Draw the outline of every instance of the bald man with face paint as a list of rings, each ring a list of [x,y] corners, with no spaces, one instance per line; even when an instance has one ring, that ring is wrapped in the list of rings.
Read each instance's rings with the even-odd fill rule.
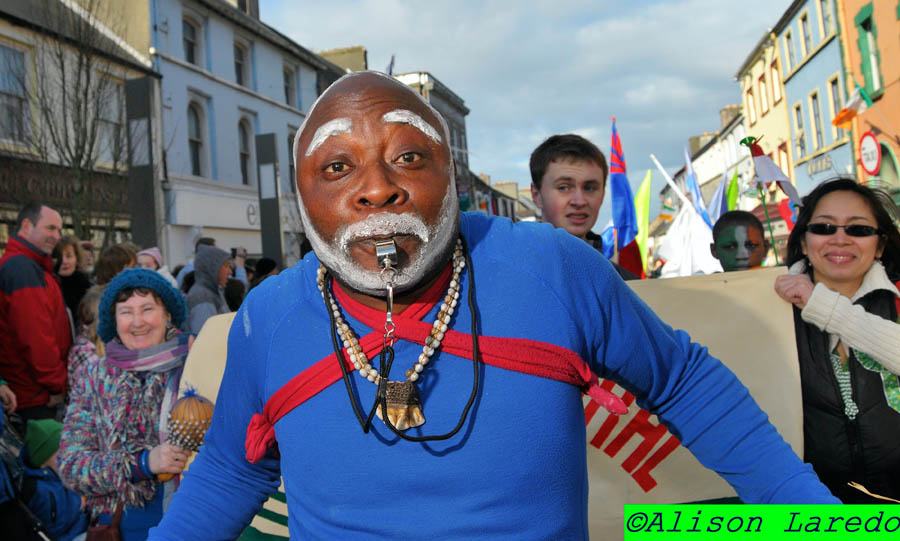
[[[407,87],[384,75],[364,71],[342,77],[319,98],[295,139],[298,197],[302,220],[315,252],[252,290],[236,315],[228,339],[228,357],[212,424],[201,450],[152,540],[236,538],[283,477],[291,538],[486,538],[587,539],[586,441],[582,392],[614,410],[621,405],[597,388],[598,376],[616,379],[668,425],[707,466],[721,472],[747,502],[835,502],[811,471],[794,455],[731,372],[685,335],[666,326],[627,288],[604,257],[581,240],[547,224],[513,224],[510,220],[459,212],[446,126],[439,114]]]

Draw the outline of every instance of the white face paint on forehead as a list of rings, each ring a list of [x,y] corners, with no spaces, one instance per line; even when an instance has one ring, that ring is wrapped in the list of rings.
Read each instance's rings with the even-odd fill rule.
[[[420,130],[436,142],[440,144],[443,140],[436,130],[419,115],[409,110],[403,109],[399,109],[385,113],[382,117],[382,121],[388,123],[401,123],[410,125]]]
[[[309,156],[329,137],[351,132],[352,126],[352,121],[348,118],[337,118],[327,122],[318,128],[314,134],[306,151],[305,156]]]
[[[314,111],[317,105],[337,87],[343,80],[364,75],[373,75],[389,79],[397,83],[399,88],[407,90],[410,95],[414,96],[434,114],[440,124],[442,134],[445,141],[450,141],[449,128],[444,118],[423,96],[404,85],[391,76],[378,71],[358,71],[349,73],[341,77],[326,89],[314,102],[301,125],[295,133],[292,152],[295,159],[298,155],[298,148],[302,133],[305,131],[308,120],[312,117]],[[300,200],[298,191],[298,200]]]

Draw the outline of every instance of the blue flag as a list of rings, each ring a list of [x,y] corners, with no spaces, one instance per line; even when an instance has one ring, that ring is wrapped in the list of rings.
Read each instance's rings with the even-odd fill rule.
[[[638,231],[638,226],[634,202],[634,197],[626,173],[626,164],[622,147],[615,125],[615,118],[613,118],[610,158],[609,184],[612,200],[612,217],[616,233],[617,250],[621,251],[626,246],[636,239]]]
[[[712,228],[713,226],[698,184],[693,168],[689,152],[687,148],[684,149],[686,165],[686,176],[685,180],[686,186],[686,190],[690,196],[694,207],[709,227]]]
[[[608,259],[612,258],[615,252],[615,232],[613,222],[611,219],[601,233],[602,245],[603,243],[602,251],[603,255]]]
[[[713,196],[712,196],[708,210],[710,219],[714,225],[722,215],[728,211],[728,200],[726,192],[730,180],[727,176],[727,173],[723,173],[723,178],[719,186]]]

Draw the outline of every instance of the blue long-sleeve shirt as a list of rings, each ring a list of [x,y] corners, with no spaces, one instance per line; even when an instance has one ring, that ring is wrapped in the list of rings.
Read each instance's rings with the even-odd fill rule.
[[[244,440],[250,416],[261,411],[267,399],[299,372],[332,353],[329,319],[315,281],[318,260],[311,254],[294,267],[255,288],[237,314],[229,335],[228,359],[210,431],[162,523],[149,538],[163,540],[236,537],[284,477],[292,538],[587,538],[586,439],[581,391],[572,385],[486,365],[481,368],[481,386],[471,414],[459,434],[444,442],[414,443],[399,440],[376,420],[372,433],[364,434],[354,416],[343,383],[332,384],[274,424],[281,459],[271,454],[254,465],[244,460]],[[565,347],[581,355],[601,377],[614,379],[638,397],[638,404],[656,414],[704,465],[719,472],[747,503],[838,503],[782,439],[734,375],[685,334],[662,323],[622,281],[603,257],[581,240],[543,224],[512,224],[509,220],[463,214],[460,229],[470,248],[475,279],[478,326],[482,336],[525,338]],[[423,373],[419,386],[426,423],[411,434],[441,434],[453,429],[468,398],[473,380],[471,361],[439,351]],[[421,346],[401,341],[395,344],[394,379],[400,379],[421,352]],[[469,275],[462,276],[460,300],[451,327],[470,333]],[[353,373],[353,389],[367,412],[374,400],[375,386]],[[359,338],[373,331],[346,314],[345,318]],[[437,311],[435,307],[423,321],[432,322]]]

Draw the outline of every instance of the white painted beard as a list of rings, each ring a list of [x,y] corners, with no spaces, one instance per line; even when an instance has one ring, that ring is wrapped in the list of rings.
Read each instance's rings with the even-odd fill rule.
[[[355,290],[373,296],[384,296],[386,292],[386,283],[380,272],[367,270],[349,256],[349,244],[354,240],[376,236],[413,235],[421,241],[419,250],[406,264],[398,267],[394,280],[395,293],[401,293],[412,289],[421,283],[441,263],[440,258],[450,252],[458,234],[458,200],[455,187],[455,183],[451,182],[443,200],[438,220],[433,227],[429,227],[417,216],[409,213],[399,214],[385,212],[372,215],[361,221],[339,228],[331,242],[322,238],[313,226],[298,194],[299,209],[305,232],[317,257],[340,280]]]

